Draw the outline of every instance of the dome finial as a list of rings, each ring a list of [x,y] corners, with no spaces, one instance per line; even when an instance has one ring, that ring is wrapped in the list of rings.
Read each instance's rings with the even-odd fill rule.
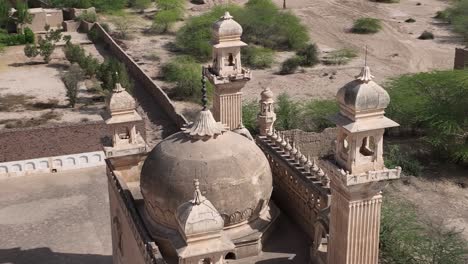
[[[373,79],[374,77],[371,73],[370,68],[367,64],[368,48],[366,44],[365,57],[365,64],[363,68],[362,69],[360,74],[356,76],[356,79],[362,82],[367,83]]]
[[[194,199],[190,202],[193,204],[199,205],[200,204],[206,200],[206,198],[202,195],[200,190],[199,187],[199,181],[198,179],[194,179],[194,186],[195,190],[194,193]]]
[[[225,11],[224,15],[221,17],[223,20],[228,20],[233,18],[234,17],[230,15],[229,11]]]
[[[202,99],[201,99],[203,107],[203,111],[206,111],[207,109],[207,103],[208,101],[207,96],[206,79],[205,72],[205,68],[203,65],[202,70],[202,80],[201,78],[202,86]]]

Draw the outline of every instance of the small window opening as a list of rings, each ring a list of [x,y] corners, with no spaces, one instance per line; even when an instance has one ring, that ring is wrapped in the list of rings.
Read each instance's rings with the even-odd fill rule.
[[[201,262],[198,263],[203,264],[212,264],[212,262],[210,258],[206,258],[199,261]]]
[[[229,64],[227,65],[231,66],[234,66],[234,61],[233,54],[231,53],[229,53],[229,57],[228,60]]]
[[[375,145],[374,138],[372,137],[367,137],[363,138],[361,147],[360,148],[360,153],[364,156],[370,156],[374,155],[375,151]]]
[[[225,259],[230,259],[235,260],[236,259],[236,255],[232,252],[230,252],[226,254]]]

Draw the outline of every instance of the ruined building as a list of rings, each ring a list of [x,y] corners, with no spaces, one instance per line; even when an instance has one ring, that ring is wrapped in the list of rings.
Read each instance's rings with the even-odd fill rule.
[[[301,152],[298,142],[288,139],[283,132],[275,130],[274,94],[266,87],[260,94],[260,110],[258,117],[259,135],[254,138],[242,126],[242,88],[251,78],[251,71],[242,67],[240,48],[246,44],[241,41],[242,27],[227,13],[213,25],[213,64],[204,68],[202,81],[205,87],[206,78],[215,85],[213,113],[207,108],[206,86],[203,91],[203,107],[195,121],[176,133],[165,138],[149,153],[134,127],[115,133],[113,146],[106,149],[107,156],[114,264],[174,263],[183,264],[259,263],[290,263],[378,264],[381,191],[388,180],[399,178],[401,168],[385,168],[383,158],[383,129],[399,125],[383,115],[390,99],[386,91],[373,81],[369,67],[365,66],[356,78],[338,91],[337,98],[341,110],[332,118],[338,127],[334,154],[324,157],[312,157]],[[118,85],[109,103],[115,122],[136,118],[132,101]]]

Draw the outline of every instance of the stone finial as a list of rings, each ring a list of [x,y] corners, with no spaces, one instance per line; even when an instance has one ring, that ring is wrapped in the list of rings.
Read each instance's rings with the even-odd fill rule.
[[[307,162],[307,157],[303,154],[302,154],[300,159],[299,164],[304,167]]]
[[[276,145],[279,147],[281,147],[282,139],[283,141],[282,137],[282,133],[280,132],[278,132],[278,136],[276,140]]]
[[[297,147],[297,151],[295,155],[294,160],[297,162],[295,163],[300,163],[300,160],[302,156],[302,154],[299,147]]]
[[[330,186],[330,179],[327,174],[324,174],[324,175],[321,179],[322,184],[326,187],[329,188]]]
[[[292,148],[290,152],[289,153],[291,157],[295,157],[296,154],[298,150],[297,150],[296,146],[296,142],[293,140]]]
[[[285,135],[283,133],[282,138],[281,147],[284,151],[287,145],[287,143]]]
[[[287,143],[285,147],[285,152],[289,153],[291,151],[292,147],[290,143],[289,137],[287,140]]]
[[[324,177],[325,175],[324,171],[323,171],[320,167],[317,173],[317,174],[319,177],[320,178]]]
[[[115,85],[113,90],[111,90],[115,93],[119,93],[125,91],[125,90],[119,82],[118,81]]]
[[[310,155],[308,155],[307,158],[307,160],[305,164],[304,165],[304,169],[307,170],[305,171],[310,173],[311,172],[311,168],[313,164],[312,163],[310,157]]]
[[[199,205],[207,199],[202,195],[202,194],[199,188],[199,181],[200,180],[196,179],[194,181],[194,199],[190,202],[193,204]]]
[[[362,69],[360,74],[356,76],[356,79],[362,82],[367,83],[373,79],[375,77],[371,74],[370,67],[368,66],[364,66]]]
[[[271,137],[275,142],[278,137],[278,135],[276,129],[273,128],[273,132]]]
[[[317,172],[321,169],[317,166],[315,159],[313,159],[312,166],[312,170],[313,172]]]
[[[182,128],[183,132],[187,134],[191,137],[197,139],[206,139],[214,137],[221,135],[226,132],[226,128],[219,122],[215,121],[211,111],[207,110],[201,110],[196,120],[185,128]]]
[[[232,17],[228,11],[226,11],[222,17],[221,15],[221,19],[225,20],[229,20],[233,18],[233,15]]]

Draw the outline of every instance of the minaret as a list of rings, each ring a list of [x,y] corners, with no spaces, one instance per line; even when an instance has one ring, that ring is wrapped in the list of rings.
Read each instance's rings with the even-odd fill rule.
[[[332,198],[330,216],[330,241],[328,247],[328,263],[339,264],[378,264],[380,218],[382,198],[381,191],[390,179],[396,179],[400,177],[401,168],[388,169],[384,167],[383,152],[383,136],[385,128],[398,126],[398,124],[384,116],[384,111],[390,101],[389,95],[384,89],[374,82],[369,67],[365,66],[355,80],[347,84],[337,92],[337,98],[341,111],[332,119],[338,128],[338,133],[334,160],[323,161],[323,168],[330,178],[330,184]]]
[[[260,112],[257,117],[257,122],[259,127],[259,131],[261,136],[265,136],[269,133],[273,133],[273,125],[276,119],[276,115],[274,111],[274,106],[273,93],[269,88],[265,88],[261,93],[261,98],[259,102],[260,106]]]
[[[211,65],[205,69],[205,74],[214,86],[213,113],[215,120],[224,124],[231,130],[235,130],[243,127],[242,122],[242,94],[241,90],[251,78],[251,73],[248,69],[242,68],[241,59],[241,47],[248,45],[241,41],[242,28],[237,22],[233,20],[228,11],[212,26],[212,54],[213,60]]]

